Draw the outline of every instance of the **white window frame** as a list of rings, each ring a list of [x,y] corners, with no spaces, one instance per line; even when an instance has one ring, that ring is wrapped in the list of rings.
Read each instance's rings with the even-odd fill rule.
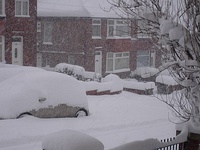
[[[30,17],[29,14],[29,0],[15,0],[15,16],[18,17]],[[26,3],[27,3],[27,14],[22,14],[24,13],[23,10],[24,12],[23,4]],[[17,8],[18,10],[17,6],[17,2],[18,2],[22,3],[20,5],[20,12],[21,13],[17,14]]]
[[[41,32],[41,21],[37,21],[37,32]]]
[[[52,35],[53,30],[53,26],[52,22],[48,21],[44,23],[44,39],[43,44],[52,45],[53,43],[52,44],[53,38],[53,33]],[[49,34],[49,36],[52,36],[48,38],[48,41],[47,39],[46,35],[47,36],[46,34]]]
[[[130,71],[130,62],[129,64],[130,60],[130,53],[128,52],[115,52],[117,53],[112,52],[108,52],[107,54],[106,61],[106,73],[117,73],[121,72]],[[118,59],[128,59],[128,66],[124,68],[118,69],[116,69],[116,64]],[[109,62],[107,61],[111,61],[112,63],[112,67],[110,71],[108,68],[109,67],[108,64]]]
[[[97,39],[101,38],[101,19],[93,19],[92,22],[92,39]],[[99,28],[96,29],[99,29],[98,33],[99,31],[99,35],[93,35],[93,27],[95,26]]]
[[[0,11],[0,16],[3,16],[4,18],[5,14],[5,0],[0,0],[2,2],[2,6],[1,10],[2,8],[2,14]]]
[[[131,24],[130,20],[113,19],[112,19],[108,19],[107,22],[107,38],[131,38],[131,31],[130,24]],[[121,30],[116,29],[119,28],[125,28],[123,29],[128,31],[124,31],[124,33],[119,31],[121,31]],[[119,32],[121,33],[119,35],[118,31]],[[111,30],[113,31],[110,31]]]

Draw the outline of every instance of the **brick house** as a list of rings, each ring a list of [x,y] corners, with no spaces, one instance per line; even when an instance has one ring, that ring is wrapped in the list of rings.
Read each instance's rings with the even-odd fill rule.
[[[68,63],[78,65],[84,67],[86,71],[91,71],[100,73],[104,76],[110,73],[115,73],[121,76],[125,76],[130,74],[130,71],[142,66],[149,66],[158,67],[160,62],[160,58],[150,39],[143,36],[138,36],[136,28],[133,23],[120,19],[116,13],[103,11],[102,8],[109,6],[106,0],[57,0],[56,2],[53,0],[0,0],[0,62],[3,62],[20,65],[28,65],[42,67],[48,66],[53,67],[59,63]],[[131,29],[126,25],[131,25]]]
[[[88,71],[94,71],[102,74],[103,76],[109,73],[115,73],[121,76],[129,75],[130,71],[142,66],[147,66],[158,67],[160,64],[160,57],[159,57],[156,49],[150,39],[137,34],[137,30],[133,22],[131,25],[132,31],[127,25],[128,20],[123,20],[113,12],[106,12],[100,8],[108,7],[108,3],[103,0],[78,0],[74,1],[66,0],[60,0],[55,3],[51,0],[50,1],[42,0],[38,0],[38,22],[37,35],[38,45],[37,49],[38,53],[37,66],[48,66],[53,67],[57,64],[63,62],[82,66]]]
[[[0,62],[4,62],[12,64],[21,65],[26,65],[35,66],[36,64],[36,41],[37,11],[37,0],[0,0]]]

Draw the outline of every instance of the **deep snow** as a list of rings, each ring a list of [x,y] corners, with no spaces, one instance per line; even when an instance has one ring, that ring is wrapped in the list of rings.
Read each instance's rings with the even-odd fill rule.
[[[104,145],[106,150],[113,148],[122,144],[138,140],[142,140],[150,138],[155,138],[162,139],[171,137],[175,136],[175,125],[168,120],[168,115],[171,114],[170,110],[166,106],[166,105],[159,101],[155,98],[150,96],[144,96],[131,93],[127,92],[122,92],[121,94],[109,96],[110,95],[98,96],[87,96],[89,105],[90,113],[89,117],[77,118],[68,118],[46,119],[41,119],[33,117],[25,117],[20,119],[0,120],[0,150],[41,150],[42,145],[42,139],[47,135],[64,129],[68,129],[78,131],[87,134],[96,138],[101,141]]]

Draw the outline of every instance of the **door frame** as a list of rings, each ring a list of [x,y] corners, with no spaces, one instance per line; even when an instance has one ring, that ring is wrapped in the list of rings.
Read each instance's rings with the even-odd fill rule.
[[[5,61],[5,38],[2,34],[0,37],[2,38],[2,61],[0,61],[4,63]]]
[[[102,51],[95,51],[95,73],[100,73],[98,74],[102,75]],[[98,65],[97,63],[98,61]]]
[[[23,36],[12,36],[12,64],[19,65],[23,65]],[[19,58],[20,56],[19,61],[18,63],[13,62],[15,61],[14,56],[15,54],[14,49],[14,45],[17,43],[21,43],[21,52]],[[16,41],[14,41],[14,38],[19,38],[22,40],[20,42]]]

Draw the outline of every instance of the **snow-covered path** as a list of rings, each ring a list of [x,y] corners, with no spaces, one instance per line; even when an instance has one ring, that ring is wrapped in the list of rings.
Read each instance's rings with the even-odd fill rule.
[[[170,111],[165,105],[154,98],[149,96],[144,96],[133,94],[134,93],[123,92],[122,94],[109,96],[110,95],[98,96],[88,96],[88,99],[90,111],[90,116],[81,118],[67,118],[45,119],[41,119],[33,117],[25,117],[20,119],[6,120],[0,120],[0,150],[41,150],[41,142],[43,137],[48,134],[64,129],[70,129],[79,131],[90,135],[100,140],[105,146],[105,150],[112,148],[125,143],[137,140],[142,140],[148,138],[155,138],[162,139],[170,137],[175,136],[175,125],[168,121],[168,115]]]

